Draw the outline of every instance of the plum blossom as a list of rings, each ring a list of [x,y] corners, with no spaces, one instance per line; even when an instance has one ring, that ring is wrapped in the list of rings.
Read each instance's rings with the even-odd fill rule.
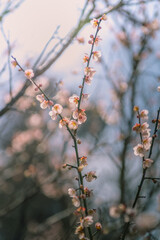
[[[61,114],[63,109],[63,108],[60,104],[56,104],[52,107],[52,111],[56,113],[57,114]]]
[[[98,36],[96,37],[94,42],[97,47],[99,43],[102,39]]]
[[[78,237],[80,238],[78,239],[84,239],[85,234],[84,233],[84,228],[81,223],[76,229],[75,232],[76,235],[79,235]]]
[[[85,176],[85,178],[87,182],[91,182],[91,181],[96,179],[97,177],[95,173],[95,171],[92,171],[88,172]]]
[[[107,19],[107,18],[106,14],[103,14],[101,18],[101,20],[106,21]]]
[[[87,216],[82,219],[81,220],[82,226],[85,227],[89,227],[93,222],[93,216]]]
[[[69,102],[72,103],[77,107],[78,105],[79,100],[79,96],[78,96],[75,94],[74,94],[69,98]]]
[[[138,106],[134,106],[133,111],[138,112],[139,111],[139,107]]]
[[[143,119],[147,120],[148,118],[148,110],[144,110],[146,109],[142,110],[140,113],[140,116],[138,116],[142,119]]]
[[[147,122],[145,122],[141,125],[141,129],[142,133],[148,129],[149,125]]]
[[[76,190],[73,188],[69,188],[68,191],[69,196],[71,197],[75,197],[76,195]]]
[[[148,138],[143,139],[143,141],[142,142],[145,150],[149,150],[151,146],[151,144],[152,138],[150,137]]]
[[[85,75],[91,79],[92,81],[94,74],[95,76],[96,71],[92,68],[90,67],[86,67],[84,70]]]
[[[62,113],[63,107],[59,104],[55,104],[52,108],[52,109],[49,113],[50,117],[51,115],[52,120],[56,120],[57,116],[57,115]]]
[[[101,230],[102,228],[102,226],[100,222],[98,222],[95,224],[95,228],[98,230]]]
[[[89,85],[91,84],[91,80],[93,79],[89,78],[89,76],[85,76],[85,82],[88,86]]]
[[[80,205],[80,201],[78,197],[77,196],[73,196],[72,201],[72,202],[75,207],[79,207]]]
[[[136,133],[140,133],[141,131],[141,124],[137,123],[132,127],[133,132],[134,131],[136,131]]]
[[[86,94],[82,93],[82,99],[84,100],[88,100],[88,99],[90,95],[88,94]]]
[[[98,19],[95,19],[95,18],[89,22],[91,23],[91,24],[93,28],[96,28],[97,27],[99,23]]]
[[[29,79],[33,78],[34,77],[34,73],[32,69],[29,69],[25,70],[25,76]]]
[[[86,54],[83,59],[83,61],[84,63],[88,62],[89,58]]]
[[[101,56],[101,52],[99,51],[94,51],[93,54],[93,60],[98,61],[99,61],[99,60]]]
[[[48,107],[49,109],[51,105],[52,107],[53,103],[53,102],[49,100],[45,100],[44,94],[40,94],[42,95],[37,95],[36,98],[40,103],[40,107],[43,109],[46,109]]]
[[[11,60],[11,65],[15,68],[17,65],[17,63],[14,59],[12,62]]]
[[[80,158],[80,164],[84,166],[85,166],[89,165],[87,163],[87,158],[88,157],[84,156]]]
[[[92,193],[92,190],[89,190],[86,186],[84,189],[84,193],[86,197],[91,197]],[[87,213],[90,215],[93,215],[91,214]]]
[[[73,118],[78,120],[78,124],[80,124],[84,123],[87,119],[87,117],[84,109],[79,109],[81,110],[76,109],[73,113]]]
[[[68,127],[71,129],[76,130],[78,128],[78,124],[77,121],[73,120],[71,120],[70,122],[69,120]]]
[[[144,159],[143,164],[143,168],[145,169],[151,167],[151,166],[153,162],[153,160],[148,158],[149,159]]]
[[[94,42],[97,47],[101,39],[98,35],[94,40],[94,37],[95,36],[91,35],[90,36],[91,39],[87,42],[92,45]]]
[[[59,128],[63,128],[62,127],[67,125],[69,122],[70,121],[69,118],[65,117],[59,121]]]
[[[141,144],[136,145],[133,149],[134,151],[134,153],[136,156],[144,157],[145,150],[143,145]]]

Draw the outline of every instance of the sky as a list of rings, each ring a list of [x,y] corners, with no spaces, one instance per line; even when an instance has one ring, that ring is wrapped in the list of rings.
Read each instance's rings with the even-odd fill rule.
[[[9,35],[10,42],[15,42],[16,47],[14,53],[19,60],[25,57],[29,59],[38,55],[45,45],[57,27],[60,26],[59,33],[60,36],[63,37],[74,27],[77,22],[81,9],[83,5],[84,1],[72,0],[67,1],[65,0],[47,0],[43,1],[37,0],[26,0],[14,13],[7,16],[4,22],[4,28],[7,36]],[[72,58],[76,57],[76,53],[74,50],[72,53]]]
[[[10,43],[14,43],[15,46],[12,53],[19,61],[23,65],[26,61],[31,59],[34,62],[41,52],[47,42],[50,38],[57,27],[60,26],[58,33],[60,37],[63,37],[75,27],[78,21],[80,14],[85,2],[84,0],[68,0],[70,1],[62,0],[33,0],[25,0],[23,4],[16,10],[5,18],[3,23],[3,27],[7,36],[9,36]],[[54,65],[50,70],[51,74],[52,72],[57,79],[61,79],[65,82],[69,83],[77,87],[79,85],[71,83],[70,79],[74,77],[75,80],[79,76],[71,76],[71,73],[78,70],[82,75],[84,66],[83,61],[84,54],[90,52],[90,45],[87,43],[89,39],[90,34],[94,32],[90,24],[89,24],[80,32],[79,37],[84,36],[87,44],[79,45],[75,40]],[[3,52],[3,49],[6,48],[6,44],[4,40],[0,46],[0,52]],[[101,36],[106,34],[107,27],[105,30],[101,32]],[[50,46],[54,46],[54,42],[52,42]],[[101,5],[99,2],[99,6],[101,9]]]

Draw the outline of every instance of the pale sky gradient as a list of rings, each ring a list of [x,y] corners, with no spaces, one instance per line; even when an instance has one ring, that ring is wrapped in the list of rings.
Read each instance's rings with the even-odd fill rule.
[[[82,9],[84,5],[85,0],[40,0],[26,0],[20,7],[11,14],[7,15],[7,16],[4,20],[3,26],[7,37],[9,33],[10,43],[15,42],[15,47],[12,53],[18,60],[22,64],[22,66],[27,59],[32,59],[34,63],[41,51],[54,32],[58,25],[60,25],[59,33],[60,37],[64,37],[67,33],[71,31],[76,25]],[[53,72],[54,76],[56,76],[57,80],[61,79],[77,87],[79,83],[77,83],[77,79],[81,81],[81,78],[78,76],[74,76],[75,84],[71,81],[73,78],[71,72],[78,69],[78,71],[83,75],[83,67],[84,69],[83,58],[85,53],[89,53],[91,45],[87,44],[90,34],[95,32],[89,23],[82,31],[79,36],[84,36],[86,41],[86,45],[80,45],[75,41],[64,53],[50,70],[51,74]],[[105,24],[105,30],[100,32],[100,34],[104,41],[104,36],[108,32]],[[6,43],[3,41],[0,47],[0,51],[3,52],[6,47]],[[99,1],[99,8],[102,7]]]
[[[15,48],[14,53],[18,59],[36,57],[34,56],[38,55],[45,45],[58,25],[60,25],[59,35],[63,37],[74,27],[77,22],[81,9],[85,1],[73,0],[68,1],[64,0],[27,0],[12,14],[8,15],[5,19],[4,24],[4,28],[7,35],[9,34],[11,43],[15,41],[17,48]],[[72,51],[72,58],[76,57],[76,51]]]

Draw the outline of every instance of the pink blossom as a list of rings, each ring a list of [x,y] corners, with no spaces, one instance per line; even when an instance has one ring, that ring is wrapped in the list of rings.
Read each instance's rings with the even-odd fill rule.
[[[101,20],[106,21],[107,19],[107,18],[106,14],[103,14],[101,18]]]
[[[38,96],[37,94],[36,99],[41,103],[40,106],[42,109],[46,109],[48,107],[49,109],[52,104],[53,106],[53,102],[48,100],[45,100],[45,98],[43,94],[39,95]]]
[[[88,62],[89,58],[86,54],[83,59],[83,61],[84,63]]]
[[[89,85],[91,84],[91,80],[92,80],[89,76],[85,76],[85,83]]]
[[[36,98],[41,104],[45,99],[43,94],[39,95],[37,95]]]
[[[25,70],[25,76],[29,79],[33,78],[34,77],[34,73],[32,69],[29,69]]]
[[[52,108],[52,109],[49,113],[50,117],[51,115],[52,120],[56,120],[57,116],[57,115],[62,113],[63,107],[59,104],[55,104]]]
[[[99,22],[97,18],[96,20],[95,18],[89,22],[91,23],[91,24],[93,28],[96,28],[97,27]]]
[[[78,233],[79,237],[78,235],[79,239],[84,239],[85,235],[84,232],[84,228],[81,223],[76,229],[75,232],[76,236]]]
[[[139,144],[133,148],[135,156],[136,155],[137,156],[144,157],[145,149],[144,151],[144,146],[141,144]]]
[[[52,111],[56,114],[61,114],[63,109],[63,108],[60,104],[56,104],[52,107]]]
[[[17,63],[14,59],[12,62],[11,60],[11,65],[15,68],[17,65]]]
[[[132,130],[137,132],[138,134],[141,130],[141,124],[137,123],[132,127]]]
[[[96,179],[97,177],[95,173],[95,171],[92,171],[88,172],[85,176],[85,178],[87,182],[91,182],[91,181]]]
[[[87,197],[91,197],[92,193],[92,190],[90,190],[86,187],[84,187],[84,193],[86,196]],[[88,214],[91,215],[93,214]]]
[[[78,124],[77,121],[73,120],[71,120],[70,122],[69,120],[68,127],[71,129],[76,130],[78,128]]]
[[[50,102],[51,101],[45,100],[40,104],[40,107],[43,109],[50,108],[51,105]]]
[[[102,226],[100,222],[98,222],[95,224],[95,228],[98,230],[101,230],[102,228]]]
[[[80,124],[84,123],[87,119],[87,117],[84,109],[79,109],[81,110],[76,109],[73,113],[73,118],[78,120],[78,124]]]
[[[59,121],[59,128],[63,128],[62,127],[67,125],[69,122],[69,118],[64,117],[64,118]]]
[[[145,150],[149,150],[151,146],[151,144],[152,138],[151,137],[143,139],[143,145]]]
[[[80,164],[84,166],[85,166],[89,165],[87,163],[87,157],[84,156],[80,158]]]
[[[73,196],[72,201],[72,202],[75,207],[79,207],[80,206],[80,202],[78,197],[77,196]]]
[[[149,159],[145,159],[143,162],[143,166],[144,170],[146,168],[148,168],[152,165],[153,161],[154,160],[147,158]]]
[[[99,51],[94,51],[93,54],[93,58],[95,61],[99,61],[99,60],[101,56],[101,52]]]
[[[150,133],[151,129],[148,128],[148,129],[143,130],[142,133],[143,138],[149,138],[150,137]]]
[[[142,133],[146,130],[148,129],[149,125],[147,122],[144,122],[141,126]]]
[[[71,197],[75,197],[76,195],[76,190],[73,188],[69,188],[68,191],[69,196]]]
[[[102,40],[98,35],[95,40],[95,45],[98,46],[99,42]]]
[[[140,114],[140,118],[142,119],[146,119],[147,121],[148,117],[148,110],[145,110],[145,109],[141,111]]]
[[[79,98],[80,97],[75,94],[74,94],[69,98],[69,102],[75,104],[76,108],[78,106]]]
[[[52,120],[56,120],[57,119],[57,115],[54,111],[50,111],[49,114],[50,115]]]
[[[85,227],[89,227],[92,223],[93,225],[93,216],[87,216],[82,219],[81,220],[82,226]]]
[[[93,75],[94,76],[96,72],[93,68],[89,67],[86,67],[84,70],[85,75],[91,79],[93,79]]]
[[[88,94],[86,94],[82,93],[82,99],[84,100],[88,100],[88,99],[90,95]]]

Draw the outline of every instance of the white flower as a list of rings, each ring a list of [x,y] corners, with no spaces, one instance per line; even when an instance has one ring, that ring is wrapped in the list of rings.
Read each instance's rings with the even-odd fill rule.
[[[82,221],[82,225],[85,227],[89,227],[93,222],[93,216],[87,216],[83,218]]]
[[[145,110],[145,109],[141,111],[140,114],[140,118],[142,119],[146,119],[147,121],[148,117],[148,110]]]
[[[101,56],[101,52],[99,51],[94,51],[93,54],[93,58],[95,61],[99,61],[99,60]]]
[[[153,161],[152,159],[145,159],[143,162],[143,166],[144,170],[146,168],[148,168],[152,165]]]
[[[72,197],[76,196],[76,190],[73,188],[69,188],[68,191],[69,196]]]
[[[72,103],[77,107],[78,106],[79,98],[76,94],[74,94],[69,98],[69,102]]]
[[[78,197],[76,196],[75,195],[72,199],[72,202],[75,207],[79,207],[80,206],[80,202]]]
[[[56,114],[61,114],[63,109],[63,108],[60,104],[56,104],[52,107],[52,111]]]
[[[135,156],[136,155],[137,156],[144,157],[145,149],[144,151],[144,146],[141,144],[139,144],[133,148]]]
[[[70,122],[69,120],[68,127],[71,129],[76,130],[78,128],[78,124],[77,121],[73,120],[71,120]]]
[[[33,78],[34,77],[34,73],[32,69],[29,69],[25,70],[25,76],[29,79]]]
[[[145,150],[149,150],[151,146],[151,144],[152,138],[151,137],[143,139],[143,145]]]

